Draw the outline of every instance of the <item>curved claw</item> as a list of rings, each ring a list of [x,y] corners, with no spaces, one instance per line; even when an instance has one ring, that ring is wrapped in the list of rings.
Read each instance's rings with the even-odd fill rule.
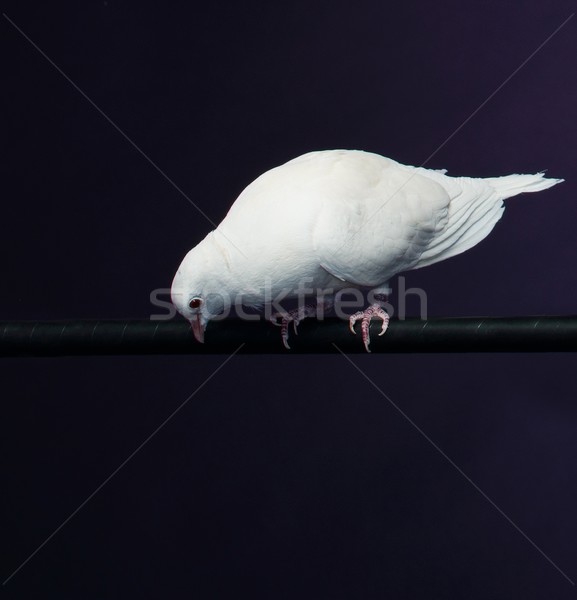
[[[315,311],[314,307],[306,305],[306,306],[295,309],[288,312],[278,312],[271,316],[269,320],[275,325],[281,327],[281,336],[284,347],[290,350],[290,347],[288,343],[289,331],[289,324],[292,322],[294,334],[298,336],[298,326],[304,318],[314,315]]]
[[[355,313],[349,317],[349,327],[350,331],[354,334],[356,334],[355,327],[356,322],[364,317],[364,312],[358,312],[356,313]]]
[[[382,323],[381,330],[378,335],[381,336],[386,332],[389,322],[389,314],[378,304],[374,304],[364,310],[355,313],[349,317],[349,328],[353,334],[357,334],[354,328],[356,321],[361,320],[361,327],[363,343],[367,352],[370,353],[371,351],[369,347],[370,343],[370,330],[371,320],[374,318],[378,318],[382,319]]]

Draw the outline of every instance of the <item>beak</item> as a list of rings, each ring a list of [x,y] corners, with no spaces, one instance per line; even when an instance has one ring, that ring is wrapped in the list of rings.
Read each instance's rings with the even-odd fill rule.
[[[192,328],[193,333],[197,341],[204,344],[204,328],[201,322],[201,316],[199,312],[198,314],[194,315],[193,319],[190,321]]]

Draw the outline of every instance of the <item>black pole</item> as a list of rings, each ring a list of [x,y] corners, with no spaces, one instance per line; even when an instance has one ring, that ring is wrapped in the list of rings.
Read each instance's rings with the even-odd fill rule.
[[[338,349],[348,353],[365,353],[360,334],[354,335],[349,331],[347,322],[336,318],[329,318],[322,321],[307,318],[299,327],[299,335],[289,334],[290,352],[283,347],[279,328],[266,321],[244,321],[233,319],[211,322],[206,331],[204,344],[197,343],[187,322],[181,319],[170,321],[126,320],[95,320],[46,322],[0,322],[0,357],[15,357],[172,354],[225,354],[233,352],[242,344],[241,353],[266,354],[336,353]],[[539,317],[488,318],[449,318],[392,320],[386,334],[379,338],[380,320],[372,324],[371,349],[373,353],[514,352],[577,352],[577,316],[543,316]]]

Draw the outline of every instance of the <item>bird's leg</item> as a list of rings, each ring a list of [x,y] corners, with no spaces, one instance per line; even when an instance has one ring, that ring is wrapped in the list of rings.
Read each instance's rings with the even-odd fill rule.
[[[316,307],[312,305],[308,304],[286,312],[278,312],[272,315],[271,320],[273,324],[281,327],[281,336],[283,344],[287,350],[291,348],[288,343],[289,329],[289,323],[293,322],[293,328],[295,335],[298,335],[297,326],[303,319],[316,315]],[[280,318],[280,322],[277,320]]]
[[[284,347],[290,349],[288,342],[289,330],[289,323],[293,322],[293,332],[298,335],[297,327],[302,320],[308,317],[318,316],[319,307],[322,311],[321,318],[324,316],[325,312],[331,309],[332,305],[332,298],[324,298],[317,300],[316,304],[308,304],[302,305],[295,309],[284,312],[278,312],[272,315],[270,319],[273,324],[281,327],[281,336]]]
[[[382,322],[381,332],[377,335],[382,336],[387,330],[390,318],[388,314],[383,308],[381,303],[385,303],[388,297],[384,294],[377,293],[374,296],[376,302],[364,310],[355,313],[349,317],[349,326],[352,333],[356,333],[354,328],[357,321],[361,320],[361,330],[363,342],[367,352],[371,352],[369,348],[370,342],[370,336],[369,332],[371,319],[376,318],[380,318]]]

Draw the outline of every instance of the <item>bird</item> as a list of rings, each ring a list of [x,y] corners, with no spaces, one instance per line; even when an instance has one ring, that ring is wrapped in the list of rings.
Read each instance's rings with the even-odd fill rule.
[[[483,241],[504,213],[504,200],[522,193],[545,190],[564,180],[545,177],[543,172],[482,178],[448,176],[447,171],[405,165],[375,153],[358,150],[323,150],[307,153],[263,173],[242,191],[220,224],[186,254],[175,274],[171,289],[171,299],[176,308],[190,323],[196,340],[203,342],[207,323],[236,304],[260,309],[279,295],[290,300],[302,295],[304,281],[310,290],[330,290],[318,304],[329,308],[340,290],[353,289],[372,292],[373,303],[349,316],[349,329],[355,334],[355,324],[360,320],[362,340],[369,353],[371,319],[381,319],[380,335],[385,334],[390,318],[384,307],[390,279],[399,273],[428,266],[462,253]],[[288,349],[289,323],[296,333],[300,320],[314,315],[315,305],[300,303],[297,309],[279,311],[268,317],[281,327],[282,342]]]

